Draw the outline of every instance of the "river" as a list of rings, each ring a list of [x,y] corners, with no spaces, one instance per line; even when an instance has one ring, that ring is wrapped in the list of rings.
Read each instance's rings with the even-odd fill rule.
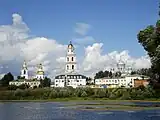
[[[66,105],[71,104],[75,104],[72,102],[3,102],[5,103],[0,103],[0,120],[160,120],[160,109],[146,110],[90,110],[78,109],[74,109],[71,107],[66,107]],[[148,104],[154,104],[152,103],[145,103]],[[156,103],[159,104],[160,104],[160,103]]]

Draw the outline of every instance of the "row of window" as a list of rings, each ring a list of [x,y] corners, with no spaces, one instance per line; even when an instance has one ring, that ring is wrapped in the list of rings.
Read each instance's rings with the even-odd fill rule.
[[[73,58],[72,56],[71,61],[74,61],[74,57]],[[67,57],[67,61],[69,62],[69,57]]]
[[[120,80],[96,80],[96,82],[115,82],[113,83],[122,82],[126,82],[126,80],[122,80],[124,79]]]
[[[77,75],[73,76],[67,76],[68,79],[82,79],[82,76],[79,75],[75,76]],[[58,79],[65,79],[65,76],[58,76]]]
[[[65,82],[82,82],[82,80],[68,80]],[[56,80],[56,82],[64,82],[64,80]]]
[[[37,82],[25,83],[21,83],[15,82],[10,84],[14,85],[18,85],[22,84],[31,85],[37,85],[41,84]]]
[[[67,70],[69,70],[69,66],[67,64]],[[74,69],[74,65],[72,65],[72,71]]]
[[[69,84],[69,83],[66,85],[72,85],[70,86],[75,85],[76,86],[75,82],[74,84],[72,83]],[[79,85],[82,86],[82,84],[78,84],[79,87]],[[58,84],[55,85],[58,86]]]

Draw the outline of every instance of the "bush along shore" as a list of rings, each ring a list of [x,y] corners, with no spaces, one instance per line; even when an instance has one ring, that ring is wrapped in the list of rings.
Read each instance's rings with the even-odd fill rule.
[[[147,88],[143,87],[134,88],[130,88],[126,89],[126,88],[103,89],[83,88],[78,88],[74,89],[70,87],[65,87],[67,88],[44,88],[26,89],[19,89],[19,88],[15,90],[6,90],[0,91],[0,99],[1,101],[10,100],[75,100],[90,100],[98,99],[113,100],[156,100],[160,99],[160,90],[155,90],[150,87]]]

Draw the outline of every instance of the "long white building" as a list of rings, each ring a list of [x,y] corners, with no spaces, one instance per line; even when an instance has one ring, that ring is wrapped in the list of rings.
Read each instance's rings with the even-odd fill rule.
[[[146,80],[150,78],[146,77],[145,77],[141,75],[137,75],[137,74],[135,75],[129,75],[122,77],[104,78],[95,79],[95,85],[104,86],[102,87],[111,88],[116,88],[121,87],[130,88],[135,86],[134,82],[135,84],[134,80],[141,80],[145,79]]]
[[[66,63],[65,67],[65,71],[64,74],[57,75],[55,78],[55,82],[54,87],[63,87],[70,86],[74,88],[82,86],[85,86],[86,84],[86,76],[82,75],[78,73],[77,72],[77,63],[75,51],[73,44],[72,45],[71,41],[67,48]]]

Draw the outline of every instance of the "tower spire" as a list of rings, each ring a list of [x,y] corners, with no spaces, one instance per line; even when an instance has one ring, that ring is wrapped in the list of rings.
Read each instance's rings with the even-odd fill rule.
[[[21,70],[21,77],[25,77],[23,78],[28,79],[28,71],[26,62],[25,59]]]
[[[75,72],[76,68],[77,68],[76,61],[76,55],[74,49],[74,47],[71,41],[70,42],[68,46],[67,54],[66,59],[66,72],[68,73]]]

